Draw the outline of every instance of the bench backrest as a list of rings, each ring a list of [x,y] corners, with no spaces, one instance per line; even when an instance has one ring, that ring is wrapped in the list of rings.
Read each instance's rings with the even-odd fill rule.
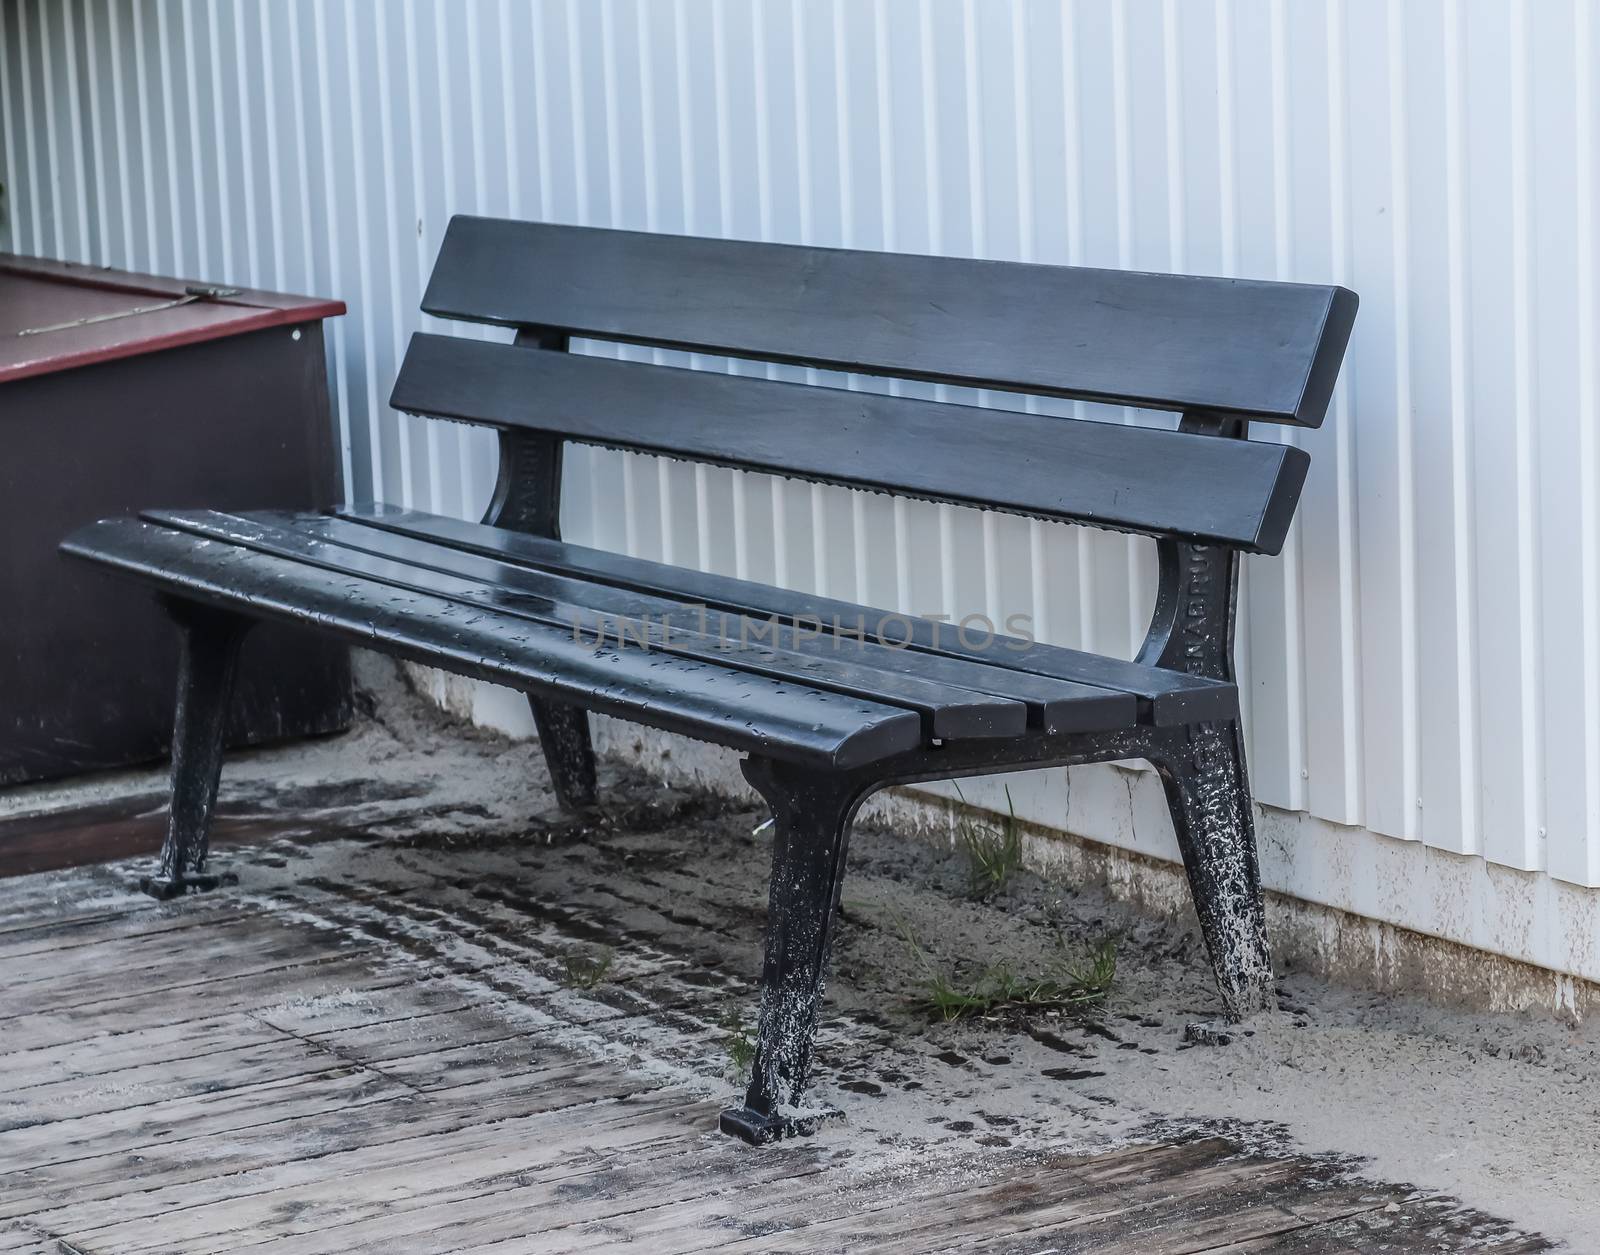
[[[1308,467],[1305,452],[1288,445],[1071,419],[544,351],[525,343],[560,344],[572,336],[1168,410],[1205,418],[1232,417],[1317,426],[1324,416],[1353,321],[1356,296],[1341,288],[853,251],[458,217],[448,229],[422,308],[437,316],[510,326],[528,333],[517,346],[421,334],[413,338],[391,400],[403,411],[854,486],[1267,552],[1280,548]]]

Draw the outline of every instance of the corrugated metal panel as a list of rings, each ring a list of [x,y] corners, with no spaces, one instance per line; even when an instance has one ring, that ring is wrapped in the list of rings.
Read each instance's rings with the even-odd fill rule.
[[[1294,893],[1575,971],[1596,965],[1595,924],[1555,882],[1600,887],[1600,415],[1596,154],[1600,23],[1591,0],[1328,0],[1327,4],[889,0],[742,4],[716,0],[406,0],[402,3],[9,0],[0,20],[4,163],[12,245],[22,251],[342,296],[352,305],[332,337],[346,480],[351,492],[472,516],[493,483],[493,442],[483,433],[392,416],[383,405],[444,223],[458,211],[824,244],[1348,283],[1364,302],[1344,382],[1323,431],[1267,433],[1311,450],[1315,470],[1284,557],[1249,563],[1240,638],[1259,800],[1306,818],[1268,817],[1268,877]],[[568,532],[601,544],[929,613],[1029,614],[1045,638],[1127,653],[1140,635],[1154,586],[1147,542],[606,452],[578,450],[569,462]],[[1019,787],[1033,817],[1170,857],[1171,841],[1109,768]],[[1534,872],[1552,919],[1516,924],[1469,865],[1397,859],[1388,837]],[[656,360],[724,369],[756,369],[657,353]],[[1450,907],[1434,891],[1448,882],[1471,899]]]

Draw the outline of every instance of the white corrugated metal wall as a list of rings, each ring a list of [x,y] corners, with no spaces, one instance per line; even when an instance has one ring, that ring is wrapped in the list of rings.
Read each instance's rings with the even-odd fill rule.
[[[1592,0],[795,0],[748,5],[734,0],[275,0],[2,0],[0,91],[10,246],[19,251],[344,297],[352,308],[331,339],[350,493],[475,516],[494,478],[485,434],[393,416],[383,406],[443,225],[454,211],[824,244],[1346,283],[1363,299],[1342,389],[1322,432],[1259,434],[1303,443],[1315,460],[1299,522],[1282,559],[1250,562],[1240,643],[1267,881],[1296,895],[1595,979],[1600,975],[1600,736],[1600,390],[1596,372],[1600,5]],[[575,538],[922,612],[1030,613],[1046,639],[1126,653],[1140,635],[1153,588],[1148,542],[608,453],[579,451],[570,461],[566,530]],[[1044,822],[1169,858],[1174,851],[1157,791],[1108,767],[1019,781],[1018,810]]]

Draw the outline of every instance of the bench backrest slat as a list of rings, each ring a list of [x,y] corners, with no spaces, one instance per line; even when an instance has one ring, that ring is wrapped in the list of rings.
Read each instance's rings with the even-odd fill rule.
[[[422,307],[436,316],[513,326],[552,328],[600,339],[1178,411],[1201,411],[1317,427],[1323,419],[1353,321],[1357,298],[1344,288],[792,246],[456,216],[447,231]]]
[[[699,461],[1153,534],[1172,534],[1269,553],[1279,550],[1307,470],[1308,456],[1298,448],[1109,423],[1088,422],[578,355],[420,333],[413,338],[390,402],[402,412],[552,433],[566,439],[677,456]]]

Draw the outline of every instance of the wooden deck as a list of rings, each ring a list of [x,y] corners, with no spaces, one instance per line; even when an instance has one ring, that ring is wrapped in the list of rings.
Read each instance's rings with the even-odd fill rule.
[[[1536,1251],[1548,1245],[1441,1199],[1361,1180],[1327,1159],[1264,1154],[1203,1129],[1148,1136],[1088,1156],[993,1112],[985,1087],[1011,1087],[1001,1054],[974,1061],[859,1008],[826,1026],[824,1085],[847,1115],[812,1139],[756,1151],[716,1134],[716,1114],[728,1099],[729,1009],[749,1010],[761,920],[759,882],[731,888],[760,854],[725,859],[729,884],[673,858],[683,832],[623,817],[597,831],[403,842],[351,835],[310,845],[249,830],[262,843],[225,852],[239,886],[163,906],[129,892],[125,866],[55,871],[0,882],[0,1252],[83,1255],[129,1252],[511,1252],[600,1250],[1118,1252]],[[587,990],[582,965],[613,945],[615,964]],[[157,819],[126,819],[130,849],[154,833]],[[661,909],[663,883],[680,906]]]

